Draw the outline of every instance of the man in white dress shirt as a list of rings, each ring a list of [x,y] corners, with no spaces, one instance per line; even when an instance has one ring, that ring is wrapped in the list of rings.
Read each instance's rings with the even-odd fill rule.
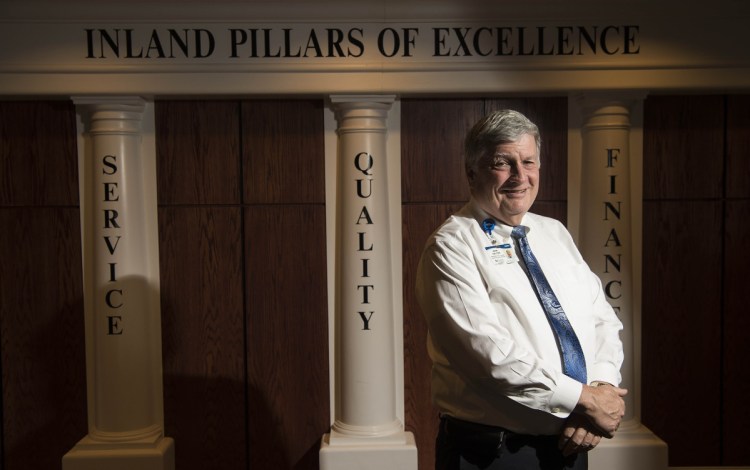
[[[587,469],[587,453],[604,438],[613,437],[624,414],[623,396],[628,392],[618,387],[623,354],[619,333],[623,325],[606,300],[599,279],[589,269],[564,226],[555,220],[528,212],[537,195],[539,186],[540,138],[538,127],[517,111],[504,110],[490,114],[478,122],[466,136],[465,163],[472,199],[457,213],[450,217],[427,241],[417,273],[417,297],[429,327],[428,351],[432,360],[432,395],[442,417],[436,451],[436,469]],[[559,336],[535,286],[517,235],[524,233],[534,257],[548,284],[583,355],[584,379],[570,377]]]

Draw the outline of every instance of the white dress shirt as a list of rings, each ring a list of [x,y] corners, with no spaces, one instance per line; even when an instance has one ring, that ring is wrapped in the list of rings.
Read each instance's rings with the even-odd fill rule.
[[[551,326],[517,255],[508,258],[515,250],[511,236],[512,227],[497,221],[491,235],[482,231],[481,222],[490,217],[472,201],[447,220],[427,241],[418,269],[416,294],[429,328],[428,351],[432,360],[432,397],[440,412],[464,420],[503,427],[524,434],[557,434],[579,399],[583,384],[563,374],[560,354]],[[605,298],[600,281],[584,261],[567,230],[559,221],[527,212],[521,224],[528,227],[527,240],[577,335],[584,351],[589,382],[601,381],[619,385],[623,353],[619,333],[623,325]],[[486,247],[510,243],[511,251],[499,257]]]

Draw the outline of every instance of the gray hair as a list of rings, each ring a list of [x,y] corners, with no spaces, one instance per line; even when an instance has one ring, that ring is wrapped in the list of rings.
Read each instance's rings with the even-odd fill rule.
[[[464,145],[465,157],[465,169],[468,176],[471,170],[475,170],[479,160],[486,155],[494,152],[497,146],[504,143],[510,143],[518,141],[522,136],[528,134],[534,136],[538,159],[540,155],[541,139],[538,127],[525,116],[517,111],[507,109],[494,112],[484,117],[475,124],[466,136]]]

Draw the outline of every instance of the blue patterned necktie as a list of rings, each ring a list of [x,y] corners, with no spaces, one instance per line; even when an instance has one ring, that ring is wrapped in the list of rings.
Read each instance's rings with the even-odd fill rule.
[[[528,271],[529,277],[555,334],[563,360],[563,373],[585,384],[587,380],[585,358],[579,341],[557,298],[547,280],[540,266],[529,245],[526,235],[526,227],[520,225],[513,228],[511,236],[517,241]]]

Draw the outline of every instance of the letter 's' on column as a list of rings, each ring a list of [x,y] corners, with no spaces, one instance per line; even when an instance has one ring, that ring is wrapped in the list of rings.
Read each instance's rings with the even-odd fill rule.
[[[164,437],[157,222],[156,211],[155,152],[152,139],[145,139],[144,122],[152,123],[153,108],[140,98],[87,98],[75,99],[83,132],[79,137],[79,162],[84,291],[88,417],[88,434],[63,459],[63,470],[98,468],[132,468],[161,470],[174,468],[173,439]]]
[[[333,96],[331,100],[337,122],[336,251],[334,370],[334,420],[330,434],[324,436],[320,454],[321,469],[381,468],[392,466],[399,468],[416,468],[416,450],[412,434],[405,432],[397,411],[397,374],[394,332],[394,314],[389,213],[387,135],[387,118],[394,96]]]

